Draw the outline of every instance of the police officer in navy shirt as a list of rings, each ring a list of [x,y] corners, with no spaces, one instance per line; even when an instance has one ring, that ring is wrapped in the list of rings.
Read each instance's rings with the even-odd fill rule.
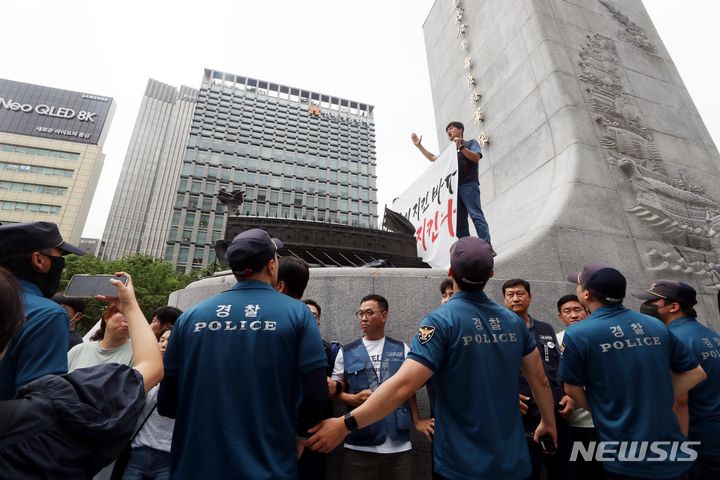
[[[694,447],[698,453],[698,458],[689,475],[690,480],[720,479],[720,334],[698,322],[696,313],[693,307],[697,302],[695,289],[680,281],[658,280],[647,291],[632,295],[646,301],[641,307],[642,312],[660,319],[677,338],[693,353],[699,358],[700,364],[708,377],[688,392],[676,396],[674,409],[680,422],[681,429],[690,441],[701,442]]]
[[[534,434],[536,441],[548,434],[549,443],[554,443],[556,435],[552,396],[533,337],[517,315],[490,300],[482,291],[487,281],[493,275],[493,258],[490,244],[475,237],[463,237],[451,247],[451,267],[448,275],[453,278],[455,293],[447,303],[430,313],[422,320],[418,334],[413,340],[410,354],[398,372],[379,387],[364,403],[344,417],[326,420],[312,429],[313,435],[306,441],[311,448],[329,452],[351,432],[384,418],[407,399],[432,376],[437,388],[435,404],[435,432],[433,447],[435,471],[441,477],[470,480],[479,478],[520,480],[532,473],[518,403],[517,371],[522,370],[528,380],[543,418]]]
[[[600,440],[607,443],[595,454],[603,457],[606,474],[609,479],[651,478],[656,479],[680,479],[691,468],[694,451],[683,443],[688,439],[682,434],[672,407],[676,394],[683,394],[707,377],[695,357],[658,319],[629,310],[622,305],[626,289],[626,280],[618,270],[599,263],[590,263],[581,272],[570,274],[567,279],[577,285],[576,292],[581,304],[592,313],[585,320],[569,327],[563,338],[563,358],[559,373],[565,384],[565,390],[575,401],[577,406],[590,411]]]
[[[549,479],[563,480],[575,478],[573,465],[569,461],[571,446],[571,436],[569,422],[564,418],[572,413],[575,401],[564,394],[562,382],[559,378],[558,372],[561,355],[558,341],[553,327],[549,324],[536,319],[529,314],[529,308],[532,302],[532,297],[530,283],[525,280],[517,278],[506,281],[502,286],[502,290],[505,306],[521,317],[527,328],[535,338],[545,373],[551,388],[556,409],[556,424],[558,435],[558,450],[552,454],[544,454],[539,444],[533,441],[532,436],[540,421],[540,415],[527,380],[523,375],[519,375],[519,384],[521,407],[523,411],[523,422],[527,436],[527,440],[533,471],[529,479],[539,479],[544,464]]]
[[[172,444],[171,479],[216,479],[239,478],[266,479],[293,479],[297,477],[297,452],[302,444],[295,439],[304,436],[308,427],[320,420],[327,400],[326,359],[317,325],[306,305],[274,290],[278,271],[278,250],[283,243],[259,229],[250,229],[236,236],[226,250],[227,260],[238,282],[235,286],[190,308],[177,320],[164,358],[165,378],[160,387],[158,398],[158,413],[176,418]]]
[[[83,250],[64,242],[56,224],[49,222],[28,222],[0,226],[0,265],[10,271],[19,282],[23,292],[24,313],[27,320],[22,329],[9,346],[7,353],[0,363],[0,400],[8,400],[14,397],[17,389],[29,382],[45,375],[67,373],[67,353],[69,338],[69,316],[61,306],[49,300],[58,290],[65,263],[64,256],[69,254],[84,255]]]

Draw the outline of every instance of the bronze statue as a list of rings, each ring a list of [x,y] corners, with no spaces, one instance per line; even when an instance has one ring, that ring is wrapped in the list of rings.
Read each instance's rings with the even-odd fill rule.
[[[240,215],[241,210],[240,210],[244,200],[244,191],[239,189],[228,192],[225,188],[221,188],[217,195],[218,201],[227,206],[230,215],[236,216]]]

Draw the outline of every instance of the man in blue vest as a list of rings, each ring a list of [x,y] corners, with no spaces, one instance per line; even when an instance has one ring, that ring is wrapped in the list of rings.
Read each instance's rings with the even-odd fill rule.
[[[600,440],[595,456],[602,458],[607,478],[611,480],[644,478],[663,479],[681,479],[692,465],[695,452],[686,444],[687,438],[682,434],[672,407],[676,394],[683,394],[707,377],[695,356],[657,319],[627,309],[622,304],[626,291],[626,279],[618,270],[599,263],[589,263],[580,272],[571,274],[566,278],[577,285],[576,292],[581,304],[592,313],[585,320],[568,327],[563,338],[563,360],[559,371],[567,392],[578,406],[590,411]]]
[[[429,314],[422,320],[418,334],[413,340],[411,352],[399,371],[379,388],[360,406],[345,416],[326,420],[309,431],[313,434],[306,442],[312,449],[329,451],[350,433],[389,415],[432,376],[437,388],[435,404],[435,432],[433,450],[435,472],[442,478],[522,480],[532,472],[518,404],[517,371],[521,370],[528,380],[541,413],[542,420],[534,433],[535,441],[542,440],[550,449],[555,442],[556,435],[552,396],[533,337],[517,315],[490,300],[482,291],[493,272],[493,257],[490,245],[477,237],[463,237],[451,247],[451,264],[449,275],[453,280],[455,293],[448,302]]]
[[[292,480],[297,478],[296,434],[303,438],[308,427],[320,419],[327,400],[326,359],[315,320],[303,303],[275,291],[278,272],[278,250],[283,243],[259,229],[251,229],[238,234],[227,248],[226,257],[237,282],[231,289],[209,298],[188,309],[176,322],[164,357],[165,375],[158,394],[158,413],[176,419],[171,451],[171,478],[178,480],[243,478]]]
[[[689,475],[690,480],[711,479],[720,479],[720,334],[698,322],[696,313],[693,307],[697,302],[695,289],[682,282],[667,280],[658,280],[645,292],[632,295],[646,301],[641,307],[641,312],[659,318],[678,339],[694,354],[699,358],[700,363],[708,378],[687,392],[676,396],[674,408],[679,420],[681,429],[690,441],[701,442],[695,448],[698,453],[698,458]]]
[[[385,326],[388,316],[388,301],[380,295],[373,294],[363,297],[357,314],[364,336],[342,347],[336,358],[332,379],[344,383],[345,391],[336,396],[337,400],[353,408],[362,404],[384,382],[393,376],[399,369],[409,351],[409,347],[402,342],[385,336]],[[343,478],[347,480],[410,479],[412,471],[410,433],[413,419],[418,419],[416,400],[414,394],[408,401],[380,420],[351,434],[346,440],[343,469]]]

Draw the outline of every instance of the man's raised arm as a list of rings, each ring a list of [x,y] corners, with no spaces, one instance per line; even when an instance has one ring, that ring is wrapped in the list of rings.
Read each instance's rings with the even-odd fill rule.
[[[422,136],[418,136],[414,133],[411,134],[411,139],[413,143],[427,159],[433,162],[439,157],[429,151],[423,146],[421,142],[422,140]]]

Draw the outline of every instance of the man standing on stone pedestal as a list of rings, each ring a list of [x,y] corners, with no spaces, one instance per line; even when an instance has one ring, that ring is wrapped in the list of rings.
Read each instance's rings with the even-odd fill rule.
[[[566,391],[580,407],[590,411],[600,440],[610,447],[602,449],[603,465],[608,479],[681,479],[692,466],[694,452],[683,446],[687,438],[682,434],[676,417],[672,410],[675,396],[683,394],[707,377],[694,355],[658,320],[625,308],[622,304],[626,290],[626,279],[618,270],[599,263],[589,263],[580,272],[568,274],[568,281],[576,284],[577,294],[581,304],[591,312],[590,316],[568,329],[563,338],[563,357],[560,372]]]
[[[568,418],[573,443],[581,441],[585,448],[589,448],[590,442],[597,442],[597,436],[590,412],[579,407],[575,407]],[[567,328],[587,318],[588,313],[580,303],[576,294],[563,295],[557,302],[558,316],[561,321]],[[602,464],[594,458],[589,460],[579,457],[574,461],[576,477],[582,480],[605,480],[605,473]],[[562,346],[565,330],[557,332],[557,340]]]
[[[678,339],[694,354],[699,358],[700,363],[708,378],[684,394],[676,396],[674,408],[679,420],[681,429],[690,441],[701,442],[694,447],[698,453],[698,458],[688,475],[690,480],[720,479],[720,334],[698,322],[696,313],[693,307],[697,302],[695,289],[682,282],[666,280],[658,280],[645,292],[632,295],[645,301],[640,312],[659,318]]]
[[[574,478],[574,467],[569,461],[571,446],[570,428],[566,419],[573,411],[574,401],[564,394],[563,386],[558,374],[561,355],[558,341],[551,325],[531,317],[528,312],[532,299],[529,282],[522,279],[511,279],[503,284],[502,289],[505,306],[522,318],[530,333],[534,336],[546,376],[553,394],[557,435],[557,451],[553,454],[546,453],[532,437],[541,419],[538,407],[532,396],[532,392],[526,378],[520,373],[519,384],[521,407],[528,446],[533,470],[532,475],[526,478],[535,480],[539,479],[544,464],[548,478],[562,480]]]
[[[463,141],[464,125],[458,121],[453,121],[447,125],[446,132],[450,141],[454,143],[457,150],[458,174],[458,180],[456,228],[456,235],[458,239],[470,235],[468,220],[468,214],[472,220],[479,238],[484,240],[492,246],[488,225],[481,207],[478,173],[478,163],[482,157],[481,148],[478,142],[474,139]],[[421,143],[422,137],[412,133],[411,138],[413,143],[428,160],[434,162],[439,156],[428,151]]]

